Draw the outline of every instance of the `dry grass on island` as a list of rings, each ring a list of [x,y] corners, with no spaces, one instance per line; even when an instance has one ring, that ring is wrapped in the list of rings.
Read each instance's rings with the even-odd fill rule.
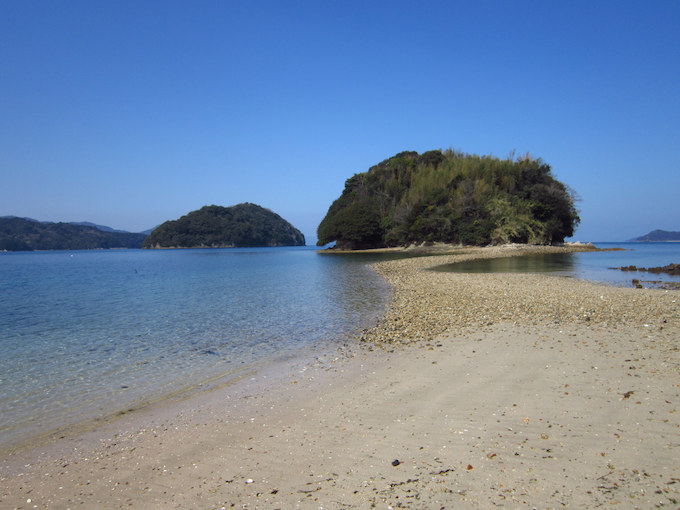
[[[265,375],[191,399],[175,407],[148,410],[109,425],[88,438],[66,438],[60,450],[40,455],[3,458],[0,506],[10,508],[299,508],[561,508],[566,507],[677,508],[680,503],[680,340],[678,292],[652,289],[615,288],[571,279],[540,275],[439,273],[426,270],[433,265],[471,258],[526,253],[522,247],[467,250],[463,253],[380,262],[374,266],[394,287],[393,300],[381,324],[363,335],[363,341],[342,349],[347,355],[323,358],[289,373],[275,384],[265,382]]]

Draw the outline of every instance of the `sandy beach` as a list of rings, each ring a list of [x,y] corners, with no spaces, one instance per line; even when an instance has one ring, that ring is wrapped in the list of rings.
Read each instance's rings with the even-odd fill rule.
[[[562,277],[522,274],[467,274],[430,271],[431,266],[474,258],[521,255],[533,250],[554,251],[572,249],[505,247],[383,262],[373,266],[393,287],[393,299],[381,323],[331,355],[264,368],[235,383],[182,400],[160,403],[124,415],[95,428],[56,436],[34,448],[2,453],[0,460],[0,508],[284,509],[401,508],[680,508],[680,294],[676,291],[611,287]]]

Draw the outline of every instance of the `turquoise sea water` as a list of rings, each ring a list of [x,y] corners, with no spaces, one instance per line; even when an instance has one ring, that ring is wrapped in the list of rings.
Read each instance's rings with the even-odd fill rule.
[[[375,322],[383,310],[390,290],[366,264],[386,257],[382,255],[321,255],[312,248],[265,248],[261,249],[157,250],[131,250],[0,253],[0,449],[53,429],[124,410],[207,381],[217,376],[235,377],[267,361],[337,348],[337,343]],[[634,264],[647,267],[680,262],[680,243],[595,244],[601,247],[624,247],[621,251],[501,259],[457,266],[460,271],[541,271],[629,286],[632,278],[680,280],[676,277],[614,271],[607,268]]]
[[[310,248],[175,250],[133,250],[0,253],[0,448],[59,427],[132,407],[219,376],[236,376],[257,364],[334,344],[375,321],[382,312],[387,294],[386,284],[363,263],[347,258],[322,256]]]

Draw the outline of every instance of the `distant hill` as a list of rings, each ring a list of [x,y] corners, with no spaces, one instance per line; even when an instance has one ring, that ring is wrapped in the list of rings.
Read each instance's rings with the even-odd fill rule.
[[[140,233],[146,235],[144,236],[148,236],[156,227],[155,227],[148,229],[140,232]]]
[[[29,221],[36,222],[40,223],[40,221],[32,218],[26,217],[22,217],[19,219],[23,219]],[[19,218],[16,216],[8,215],[10,216],[1,216],[0,219]]]
[[[434,150],[419,154],[415,152],[402,152],[347,180],[341,196],[333,202],[318,228],[318,244],[323,245],[336,240],[336,247],[349,249],[407,245],[412,243],[437,242],[471,245],[516,243],[545,244],[560,243],[573,234],[574,228],[580,222],[573,192],[553,176],[549,165],[528,156],[515,160],[465,154],[461,152]]]
[[[98,249],[123,248],[140,248],[146,236],[142,234],[117,231],[104,231],[91,224],[56,223],[42,222],[30,219],[14,217],[1,217],[0,222],[0,250],[13,251]]]
[[[152,231],[143,244],[143,248],[252,247],[305,246],[304,235],[276,213],[254,204],[244,203],[229,207],[210,205],[189,213],[179,219],[165,222]]]
[[[667,242],[676,241],[680,242],[680,232],[676,232],[660,230],[657,229],[645,235],[629,240],[631,242]]]
[[[129,233],[129,232],[121,230],[111,228],[111,227],[100,225],[89,222],[70,222],[71,224],[76,225],[93,227],[105,232],[124,233]]]

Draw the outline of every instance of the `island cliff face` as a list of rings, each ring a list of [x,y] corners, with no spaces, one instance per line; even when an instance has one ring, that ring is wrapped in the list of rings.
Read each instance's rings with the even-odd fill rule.
[[[165,222],[152,231],[143,244],[143,248],[198,248],[303,246],[305,246],[304,235],[276,213],[254,204],[244,203],[229,207],[210,205],[189,213],[179,219]]]
[[[545,244],[560,243],[573,234],[575,227],[580,221],[574,202],[574,193],[551,175],[551,167],[540,160],[526,156],[516,160],[464,154],[460,152],[435,150],[419,154],[415,152],[402,152],[347,180],[341,196],[333,202],[318,228],[318,244],[323,245],[335,241],[338,248],[353,249],[404,245],[427,242],[440,242],[470,245],[480,245],[514,243]]]

